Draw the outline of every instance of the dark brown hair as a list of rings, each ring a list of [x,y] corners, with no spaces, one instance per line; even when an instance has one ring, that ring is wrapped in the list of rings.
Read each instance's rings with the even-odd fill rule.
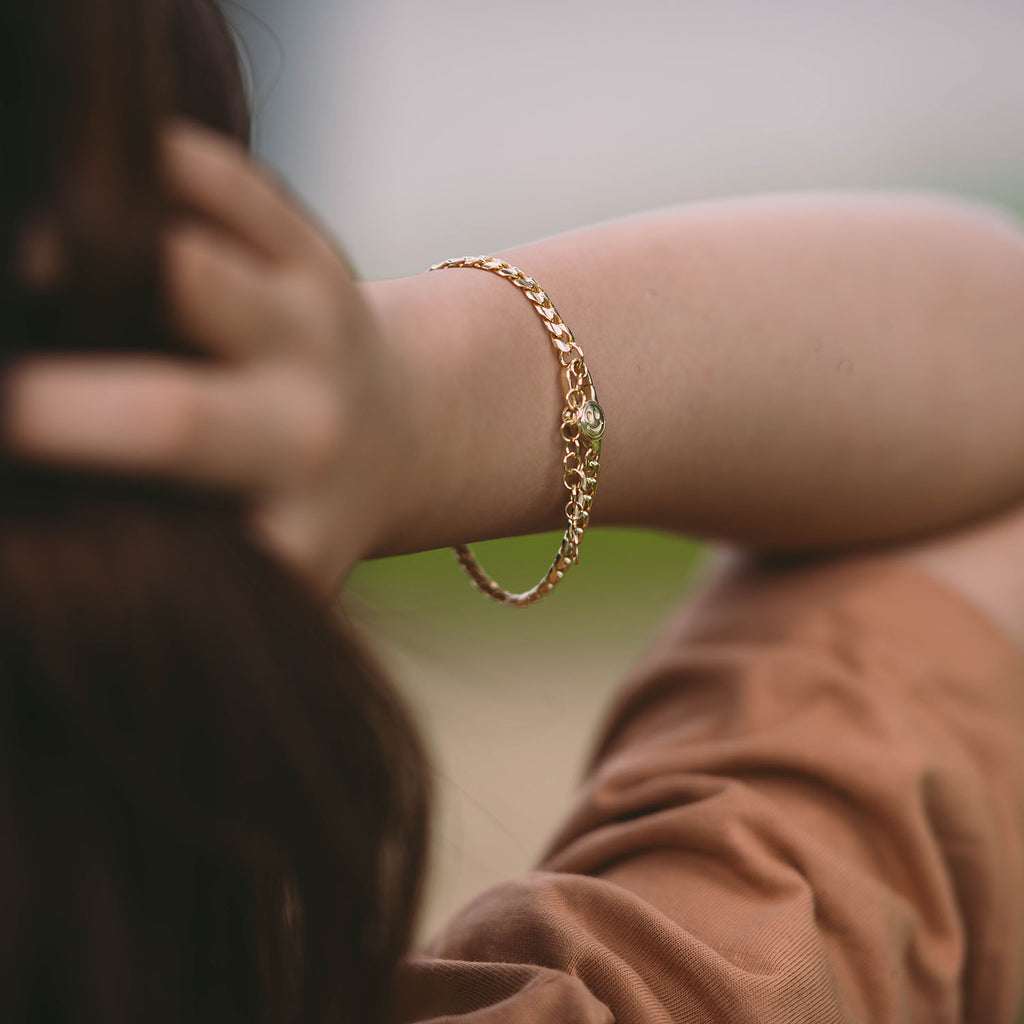
[[[407,943],[424,860],[427,796],[422,753],[404,710],[340,621],[289,572],[247,538],[239,505],[222,496],[28,467],[0,454],[0,1018],[5,1022],[220,1024],[388,1020],[390,977]],[[198,358],[168,327],[162,306],[158,239],[166,214],[157,159],[157,129],[169,114],[185,115],[246,141],[249,131],[245,92],[232,37],[213,0],[12,0],[0,6],[0,362],[34,351],[166,350]],[[59,286],[40,295],[21,286],[17,255],[25,227],[42,219],[55,226],[64,259]]]

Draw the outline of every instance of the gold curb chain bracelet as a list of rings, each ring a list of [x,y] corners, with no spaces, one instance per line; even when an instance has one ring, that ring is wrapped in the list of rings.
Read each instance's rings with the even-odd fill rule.
[[[464,545],[453,547],[455,555],[475,585],[490,598],[507,605],[524,606],[537,602],[557,585],[571,566],[578,563],[580,543],[589,520],[599,474],[601,439],[605,429],[605,417],[581,348],[538,283],[519,269],[494,257],[479,256],[445,260],[431,267],[430,271],[458,268],[475,268],[493,273],[514,284],[535,308],[549,334],[563,372],[565,402],[560,421],[560,435],[564,442],[563,483],[570,496],[565,508],[567,527],[556,556],[545,576],[533,588],[521,593],[513,593],[501,587],[487,574],[468,547]]]

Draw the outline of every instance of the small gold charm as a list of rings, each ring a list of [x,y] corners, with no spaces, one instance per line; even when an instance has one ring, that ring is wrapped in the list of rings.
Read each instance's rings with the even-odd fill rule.
[[[603,410],[596,400],[592,400],[585,403],[579,414],[579,422],[582,433],[589,439],[596,449],[599,448],[600,441],[605,429],[606,422]]]

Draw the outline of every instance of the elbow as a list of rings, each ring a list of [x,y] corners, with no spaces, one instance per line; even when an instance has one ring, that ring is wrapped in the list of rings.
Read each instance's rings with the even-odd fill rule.
[[[994,201],[931,190],[917,190],[900,194],[906,199],[930,209],[935,217],[958,223],[963,230],[974,233],[992,235],[993,240],[1014,246],[1024,257],[1024,221],[1018,213],[1010,207]]]

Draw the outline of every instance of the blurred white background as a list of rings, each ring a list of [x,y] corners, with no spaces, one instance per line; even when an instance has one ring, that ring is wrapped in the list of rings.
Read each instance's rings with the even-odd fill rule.
[[[1024,192],[1024,4],[1013,0],[519,0],[512,4],[473,0],[241,0],[241,6],[264,21],[279,43],[239,8],[231,8],[255,60],[260,151],[283,172],[337,233],[363,273],[373,277],[415,272],[449,255],[498,249],[612,216],[687,200],[751,191],[814,187],[924,186],[1016,202]]]
[[[229,12],[251,55],[259,149],[337,235],[363,276],[415,273],[446,257],[493,251],[607,218],[663,205],[752,191],[830,187],[925,187],[1024,206],[1024,3],[999,0],[520,0],[512,4],[481,0],[230,0]],[[439,766],[440,813],[424,928],[428,932],[461,902],[490,883],[527,868],[567,804],[603,704],[687,581],[694,551],[680,542],[610,541],[595,530],[585,562],[547,603],[526,613],[482,606],[448,557],[421,564],[415,572],[379,563],[358,579],[378,592],[377,646],[418,709]],[[529,548],[522,583],[548,565],[549,547]],[[571,623],[576,638],[586,629],[590,661],[582,666]]]

